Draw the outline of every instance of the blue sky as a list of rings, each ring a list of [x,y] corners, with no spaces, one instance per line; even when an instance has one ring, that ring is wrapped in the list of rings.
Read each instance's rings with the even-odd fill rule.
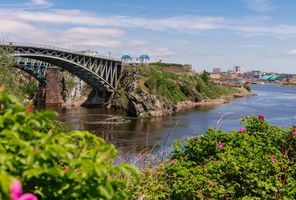
[[[144,54],[150,54],[153,60],[161,60],[169,62],[187,63],[192,64],[194,68],[200,71],[204,69],[209,70],[215,67],[220,67],[226,69],[236,65],[242,65],[245,71],[255,69],[266,71],[296,73],[296,0],[184,0],[180,1],[166,0],[82,0],[0,0],[0,33],[1,40],[44,44],[80,50],[89,49],[95,50],[106,56],[110,51],[112,56],[119,57],[124,54],[129,54],[134,57]]]

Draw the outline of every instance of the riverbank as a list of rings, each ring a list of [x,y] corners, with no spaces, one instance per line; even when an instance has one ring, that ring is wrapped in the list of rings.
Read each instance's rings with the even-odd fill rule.
[[[239,119],[244,116],[255,115],[263,115],[275,125],[283,127],[296,125],[292,123],[295,115],[296,99],[296,90],[293,88],[283,87],[273,84],[267,84],[263,85],[251,85],[252,91],[258,95],[252,97],[234,98],[222,105],[204,107],[200,106],[190,109],[185,109],[171,115],[141,119],[129,118],[125,118],[131,122],[126,124],[107,125],[100,123],[110,118],[109,115],[118,116],[124,116],[124,113],[97,107],[89,108],[79,107],[71,107],[58,110],[59,114],[58,120],[63,122],[69,125],[70,130],[87,130],[100,136],[120,149],[123,155],[128,155],[131,160],[139,155],[142,150],[148,148],[148,152],[153,149],[156,155],[159,149],[163,149],[161,142],[166,140],[166,145],[169,146],[179,139],[184,139],[194,137],[198,133],[205,133],[209,127],[218,127],[225,131],[230,131],[234,129],[240,130],[241,126]],[[224,116],[222,121],[220,118]]]
[[[202,106],[222,104],[227,102],[231,99],[237,97],[252,96],[255,94],[249,92],[243,88],[235,88],[219,85],[209,80],[209,73],[205,72],[199,74],[188,71],[188,67],[177,66],[174,70],[174,66],[167,65],[161,66],[158,62],[157,65],[151,63],[149,66],[127,67],[123,73],[117,91],[112,96],[107,104],[107,108],[117,110],[125,111],[129,117],[143,118],[158,117],[173,114],[179,111],[179,110],[191,108],[197,106]]]
[[[197,102],[189,100],[180,102],[175,105],[175,107],[173,107],[164,112],[164,110],[156,110],[150,113],[151,115],[152,116],[159,117],[161,116],[174,114],[180,111],[197,107],[204,107],[218,105],[228,103],[235,98],[239,98],[246,97],[255,96],[256,94],[252,92],[250,92],[243,88],[234,88],[239,91],[232,94],[221,96],[221,98],[215,99],[204,99],[200,101]],[[63,103],[61,107],[79,107],[87,100],[87,96],[85,95],[81,95],[77,100]],[[133,97],[136,98],[140,98],[138,97]]]
[[[199,102],[187,101],[181,102],[177,104],[176,108],[176,112],[183,110],[189,109],[197,107],[202,107],[218,105],[229,103],[232,99],[237,98],[248,97],[252,96],[256,96],[256,94],[252,92],[250,92],[243,88],[237,88],[238,91],[236,93],[223,96],[221,98],[217,99],[206,99]]]
[[[281,84],[281,86],[288,87],[296,88],[296,83],[285,83]]]

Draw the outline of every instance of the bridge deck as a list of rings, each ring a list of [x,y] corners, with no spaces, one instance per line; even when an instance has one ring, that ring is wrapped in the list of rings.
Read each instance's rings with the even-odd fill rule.
[[[12,48],[14,57],[22,57],[30,59],[37,60],[62,68],[77,76],[88,84],[92,87],[97,90],[102,90],[103,87],[108,91],[114,91],[115,89],[122,70],[122,63],[120,59],[114,58],[98,55],[94,56],[90,55],[86,55],[80,52],[67,49],[60,48],[44,45],[40,45],[25,43],[3,42],[0,45],[0,46]],[[30,71],[27,66],[27,71]],[[30,67],[36,67],[35,65]]]

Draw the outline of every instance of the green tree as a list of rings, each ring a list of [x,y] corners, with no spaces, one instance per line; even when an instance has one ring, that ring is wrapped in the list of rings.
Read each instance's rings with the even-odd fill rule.
[[[15,60],[11,53],[11,49],[8,47],[4,47],[0,48],[0,86],[4,86],[6,89],[7,93],[11,94],[17,97],[18,99],[23,100],[27,97],[28,98],[32,98],[37,90],[38,88],[36,81],[32,80],[30,80],[26,82],[21,83],[21,74],[19,73],[15,73],[18,71],[14,68],[15,64]]]
[[[13,57],[10,53],[10,49],[8,48],[3,47],[1,48],[0,49],[0,85],[5,86],[7,92],[11,94],[13,94],[19,97],[19,96],[23,96],[22,95],[18,86],[19,76],[12,73],[13,67],[15,63],[15,61]]]
[[[202,80],[206,83],[208,83],[210,77],[210,73],[205,70],[204,70],[202,74],[200,76]]]

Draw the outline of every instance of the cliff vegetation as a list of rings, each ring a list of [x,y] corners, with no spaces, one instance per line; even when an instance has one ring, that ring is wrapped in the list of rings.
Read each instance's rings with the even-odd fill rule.
[[[131,66],[126,68],[121,78],[117,92],[110,99],[108,107],[118,109],[125,109],[130,116],[139,117],[147,117],[164,115],[175,112],[178,108],[178,104],[185,101],[196,102],[200,102],[204,100],[209,100],[218,99],[222,97],[236,93],[238,90],[230,87],[221,86],[209,80],[209,74],[205,71],[201,74],[193,73],[188,66],[173,64],[167,64],[153,63],[148,66]]]

